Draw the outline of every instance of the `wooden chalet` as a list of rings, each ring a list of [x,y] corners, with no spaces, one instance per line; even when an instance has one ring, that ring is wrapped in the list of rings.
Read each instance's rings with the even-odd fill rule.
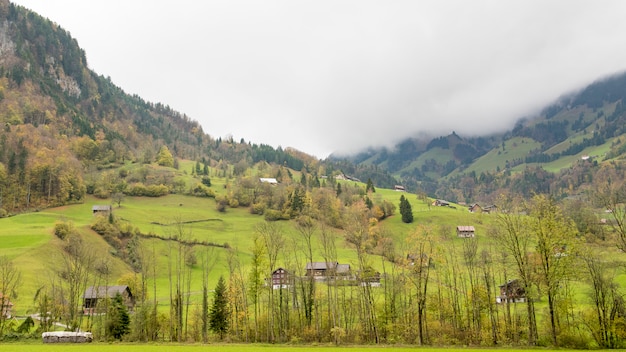
[[[496,297],[496,303],[520,303],[525,302],[525,291],[521,283],[517,278],[513,280],[509,280],[506,284],[499,285],[500,291],[500,295]]]
[[[292,274],[285,269],[281,267],[273,271],[271,277],[271,285],[273,289],[286,289],[292,287],[294,279]]]
[[[394,188],[395,191],[404,192],[406,191],[405,187],[401,185],[395,185]]]
[[[125,304],[129,311],[133,310],[135,301],[130,289],[127,285],[120,285],[118,286],[92,286],[87,288],[83,296],[83,313],[86,315],[91,315],[97,313],[103,313],[98,305],[102,300],[109,299],[113,299],[117,294],[121,295]]]
[[[350,264],[341,264],[337,262],[310,262],[306,264],[306,276],[315,278],[317,280],[324,280],[340,278],[348,278],[350,274]]]

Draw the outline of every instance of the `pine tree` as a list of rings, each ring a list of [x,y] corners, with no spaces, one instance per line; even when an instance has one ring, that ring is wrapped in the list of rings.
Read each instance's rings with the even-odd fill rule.
[[[402,217],[402,221],[405,223],[412,223],[413,219],[412,208],[409,202],[404,196],[405,195],[401,195],[400,200],[400,207],[399,205],[401,215]]]
[[[209,328],[215,333],[219,334],[221,340],[228,330],[228,304],[227,291],[224,279],[221,275],[220,277],[214,291],[214,300],[209,315]]]
[[[369,193],[371,191],[373,193],[377,192],[376,191],[372,181],[371,178],[368,178],[367,184],[366,187],[366,193]]]
[[[130,319],[126,305],[125,306],[123,298],[118,292],[112,302],[112,304],[109,308],[107,324],[106,325],[107,335],[119,340],[125,335],[129,332]]]

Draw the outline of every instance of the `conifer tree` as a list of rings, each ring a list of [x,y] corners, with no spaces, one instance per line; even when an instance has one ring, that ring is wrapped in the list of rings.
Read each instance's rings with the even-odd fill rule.
[[[209,324],[211,331],[218,334],[222,340],[228,329],[228,303],[227,290],[224,279],[221,275],[220,277],[214,291],[214,300],[210,312]]]
[[[400,206],[399,204],[400,212],[402,217],[402,221],[405,223],[412,223],[413,219],[412,208],[409,202],[404,195],[401,195],[400,200]]]
[[[108,320],[106,325],[107,335],[119,340],[125,335],[129,332],[130,319],[126,305],[125,306],[123,298],[118,292],[113,300],[112,304],[109,308],[108,316]]]
[[[371,178],[368,178],[367,184],[366,187],[366,193],[369,193],[371,191],[373,193],[377,192],[376,191],[372,181]]]

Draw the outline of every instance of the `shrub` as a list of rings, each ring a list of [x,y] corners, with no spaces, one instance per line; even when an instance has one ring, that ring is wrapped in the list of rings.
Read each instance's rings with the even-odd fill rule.
[[[269,221],[288,220],[289,216],[284,214],[282,211],[273,209],[269,209],[265,211],[265,220]]]
[[[250,206],[250,213],[253,214],[262,215],[264,212],[266,207],[264,203],[261,202],[259,203],[252,204],[251,208]]]
[[[73,229],[73,227],[71,223],[65,222],[59,222],[55,224],[54,229],[54,235],[63,240],[70,234],[72,233]]]

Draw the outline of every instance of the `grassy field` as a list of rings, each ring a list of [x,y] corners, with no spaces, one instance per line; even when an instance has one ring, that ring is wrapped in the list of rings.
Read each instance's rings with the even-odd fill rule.
[[[109,258],[111,273],[107,281],[114,283],[123,276],[132,272],[129,266],[116,257],[109,255],[111,248],[103,239],[88,227],[95,221],[91,209],[94,204],[110,204],[110,200],[87,197],[83,203],[64,206],[0,219],[0,248],[3,254],[9,255],[22,270],[22,284],[15,300],[15,310],[20,316],[34,311],[33,297],[37,289],[46,283],[61,260],[60,240],[53,235],[54,223],[61,221],[70,221],[84,239],[100,258]],[[117,219],[139,229],[143,233],[152,233],[162,237],[176,236],[181,231],[189,238],[228,246],[236,250],[237,258],[245,268],[250,262],[256,225],[265,221],[262,216],[250,214],[247,208],[230,208],[225,212],[217,212],[214,199],[175,195],[169,195],[160,198],[138,197],[127,197],[120,206],[114,205],[114,213]],[[478,214],[470,214],[464,207],[452,208],[432,207],[412,194],[404,194],[412,205],[415,220],[413,224],[402,223],[399,213],[380,222],[381,230],[391,236],[399,249],[407,248],[406,239],[418,224],[430,225],[434,228],[445,228],[450,238],[455,240],[454,229],[457,225],[474,225],[477,229],[479,238],[483,238],[489,218]],[[168,258],[174,242],[153,239],[143,239],[143,246],[157,258],[157,301],[169,302]],[[228,276],[227,250],[223,248],[195,246],[196,256],[209,255],[217,260],[210,275],[210,288],[215,285],[220,275]],[[337,233],[336,247],[339,262],[356,265],[356,253],[343,239],[341,234]],[[386,189],[379,189],[371,196],[375,202],[386,200],[398,206],[401,193]],[[195,264],[192,268],[192,292],[200,293],[202,268]],[[299,237],[292,222],[278,222],[286,239],[295,239]],[[218,193],[223,192],[227,179],[212,178],[213,187]],[[323,261],[320,245],[316,241],[314,250],[315,260]],[[382,258],[372,257],[372,265],[376,268],[382,267]],[[192,163],[185,163],[180,168],[191,168]],[[180,222],[186,223],[182,228],[174,224]],[[284,267],[285,261],[277,264]]]
[[[286,345],[270,345],[254,344],[246,345],[236,344],[232,345],[226,344],[195,344],[189,345],[167,344],[103,344],[99,343],[85,344],[62,344],[58,345],[46,344],[6,344],[0,345],[0,352],[45,352],[68,351],[102,352],[115,351],[125,351],[142,352],[155,351],[172,352],[205,351],[246,352],[267,352],[271,351],[290,352],[339,352],[346,351],[351,352],[372,351],[403,352],[417,349],[421,352],[454,352],[458,351],[467,352],[526,352],[535,350],[545,352],[555,351],[566,352],[575,350],[562,349],[554,350],[550,349],[488,348],[483,349],[473,348],[441,348],[406,346],[340,346],[318,345],[300,345],[296,346]]]

